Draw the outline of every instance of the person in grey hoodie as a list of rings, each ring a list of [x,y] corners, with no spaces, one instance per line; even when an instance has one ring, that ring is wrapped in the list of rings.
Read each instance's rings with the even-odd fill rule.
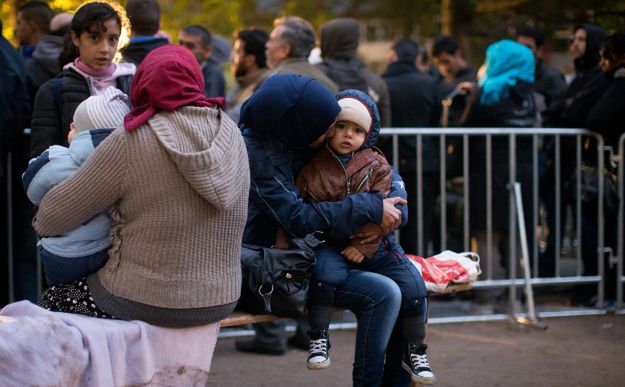
[[[24,187],[29,198],[37,206],[50,189],[73,174],[91,154],[99,143],[103,140],[117,127],[122,124],[124,117],[129,111],[127,103],[127,96],[117,89],[110,86],[102,95],[89,97],[77,107],[68,137],[69,147],[53,145],[38,157],[31,160],[23,178]],[[63,234],[42,238],[39,242],[38,247],[48,285],[71,282],[94,272],[104,265],[108,258],[110,220],[106,212],[101,212],[89,221]]]
[[[69,32],[69,29],[73,15],[69,13],[61,13],[54,16],[50,22],[50,29],[49,33],[43,36],[37,44],[31,58],[25,61],[25,67],[27,75],[28,89],[31,103],[33,101],[40,86],[60,73],[61,69],[59,61],[59,57],[62,51],[65,37]]]

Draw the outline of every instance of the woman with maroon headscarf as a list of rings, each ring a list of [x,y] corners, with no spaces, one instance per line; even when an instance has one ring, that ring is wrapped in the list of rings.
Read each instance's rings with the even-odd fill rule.
[[[34,221],[35,230],[42,236],[59,235],[79,225],[108,208],[112,222],[109,260],[99,271],[81,280],[47,289],[40,298],[40,305],[52,310],[128,320],[142,320],[155,325],[169,327],[185,327],[203,325],[219,321],[231,313],[239,297],[241,285],[240,264],[240,248],[247,212],[249,173],[246,149],[237,126],[219,109],[224,99],[207,99],[203,94],[203,79],[199,65],[190,52],[183,47],[167,45],[153,50],[139,66],[131,87],[131,100],[134,108],[126,117],[123,127],[117,128],[96,150],[75,174],[49,191],[42,201]]]

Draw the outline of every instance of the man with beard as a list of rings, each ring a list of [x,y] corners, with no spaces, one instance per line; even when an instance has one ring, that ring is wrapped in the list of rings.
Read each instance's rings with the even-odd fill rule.
[[[247,28],[236,31],[233,36],[234,40],[233,49],[231,57],[231,70],[235,78],[237,83],[235,87],[227,96],[227,108],[226,113],[237,123],[239,119],[241,106],[253,93],[268,69],[266,61],[265,49],[265,45],[269,37],[268,33],[264,30],[259,28]]]

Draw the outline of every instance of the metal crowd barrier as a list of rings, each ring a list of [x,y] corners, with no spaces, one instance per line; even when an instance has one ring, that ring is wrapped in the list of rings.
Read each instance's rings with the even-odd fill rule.
[[[618,180],[619,204],[618,216],[617,239],[617,252],[615,260],[611,260],[611,264],[616,264],[616,297],[617,295],[615,308],[622,313],[625,313],[623,296],[623,288],[625,285],[624,262],[625,242],[625,184],[623,180],[625,177],[625,164],[624,160],[625,140],[625,134],[622,134],[619,139],[617,160],[618,164]]]
[[[446,250],[448,242],[446,232],[448,226],[446,200],[448,194],[446,170],[448,142],[452,137],[461,140],[462,156],[462,198],[464,205],[462,209],[462,248],[466,251],[472,250],[472,237],[470,227],[471,216],[486,217],[486,247],[479,250],[487,263],[479,280],[473,287],[486,289],[507,288],[511,303],[517,299],[516,289],[526,283],[518,269],[521,255],[518,243],[518,233],[513,190],[506,192],[492,192],[493,169],[492,164],[493,138],[504,137],[508,139],[508,186],[513,187],[516,182],[517,156],[516,141],[521,138],[531,138],[532,154],[532,187],[521,187],[521,190],[531,189],[531,212],[527,216],[530,230],[544,229],[545,225],[540,219],[541,206],[540,199],[539,153],[542,142],[549,137],[553,142],[555,220],[555,229],[548,231],[555,234],[555,276],[539,278],[540,242],[539,234],[532,238],[529,248],[532,270],[532,286],[597,284],[597,307],[586,310],[579,309],[563,312],[564,315],[587,314],[591,312],[604,313],[604,252],[603,175],[599,175],[597,199],[597,248],[596,255],[598,271],[596,275],[584,275],[582,269],[582,229],[577,225],[572,236],[574,253],[573,266],[570,259],[564,259],[562,242],[563,232],[560,219],[568,213],[560,199],[564,192],[562,184],[567,176],[562,176],[562,143],[566,138],[575,143],[575,170],[577,183],[573,188],[574,196],[572,224],[582,225],[581,170],[583,149],[587,148],[592,138],[596,147],[596,159],[591,161],[602,171],[604,165],[603,138],[595,133],[582,129],[530,128],[390,128],[382,130],[382,137],[391,137],[392,149],[391,162],[397,166],[400,158],[400,142],[412,137],[416,144],[417,218],[410,221],[417,230],[417,255],[427,256],[426,243],[423,239],[423,157],[423,139],[428,136],[438,140],[439,167],[438,172],[439,198],[440,250]],[[494,278],[493,273],[493,233],[492,204],[505,194],[509,197],[508,256],[508,278]],[[470,138],[485,138],[486,178],[486,214],[476,214],[471,212],[470,164],[475,155],[470,146]],[[461,315],[454,321],[466,321]],[[511,307],[513,315],[517,312]]]
[[[540,201],[539,150],[544,140],[550,138],[554,143],[555,215],[555,229],[548,231],[555,234],[555,273],[553,277],[542,278],[538,276],[540,241],[537,232],[527,250],[531,263],[532,274],[530,282],[531,286],[596,284],[598,297],[596,307],[559,312],[541,313],[543,317],[565,315],[604,313],[604,258],[603,176],[599,176],[597,202],[597,275],[583,275],[582,267],[581,227],[577,227],[572,239],[577,242],[572,258],[563,257],[562,238],[564,234],[559,220],[567,213],[560,200],[563,180],[561,173],[562,140],[570,139],[575,142],[575,168],[577,175],[575,202],[573,208],[573,223],[580,226],[582,219],[581,204],[580,167],[582,163],[582,148],[588,144],[584,140],[593,139],[597,150],[596,164],[601,171],[604,165],[603,142],[602,137],[590,131],[578,129],[500,128],[384,128],[381,133],[382,138],[390,139],[393,152],[389,162],[398,166],[400,142],[412,136],[416,144],[417,214],[423,214],[423,139],[428,136],[438,141],[439,168],[437,173],[440,198],[438,206],[438,219],[440,226],[440,251],[448,248],[447,186],[446,165],[448,161],[448,145],[450,138],[460,139],[463,153],[462,166],[463,187],[462,192],[462,248],[467,251],[472,250],[471,217],[482,216],[486,218],[486,247],[479,252],[487,262],[480,280],[473,285],[478,289],[488,289],[503,288],[507,290],[511,304],[511,314],[523,314],[512,306],[517,297],[517,288],[524,286],[526,282],[520,269],[520,254],[514,192],[512,188],[505,192],[493,192],[492,185],[493,170],[492,163],[493,139],[503,137],[508,139],[508,179],[510,188],[517,184],[517,138],[531,138],[532,156],[532,187],[529,220],[530,231],[545,228],[540,215]],[[508,262],[509,274],[507,278],[495,278],[492,267],[493,233],[492,204],[503,196],[507,195],[509,199],[509,228],[508,239],[509,251]],[[474,138],[484,138],[486,146],[486,214],[476,214],[471,211],[470,164],[473,157],[470,141]],[[441,317],[431,316],[430,322],[450,322],[503,319],[510,317],[505,315],[467,316],[460,314],[452,317]],[[416,254],[427,256],[427,243],[423,239],[423,222],[422,215],[408,221],[418,230]],[[622,274],[624,245],[623,236],[623,200],[621,200],[619,210],[618,252],[616,262]],[[621,273],[618,277],[617,307],[623,309],[622,286],[625,280]],[[10,240],[7,247],[9,273],[13,273],[13,245]],[[619,168],[619,193],[623,193],[623,164]],[[7,209],[12,212],[11,193],[9,185]],[[14,283],[12,278],[8,283],[9,293],[13,295]],[[619,155],[623,154],[624,136],[619,144]],[[8,228],[9,238],[13,229]],[[42,284],[39,276],[39,290]],[[521,186],[520,190],[529,189]]]

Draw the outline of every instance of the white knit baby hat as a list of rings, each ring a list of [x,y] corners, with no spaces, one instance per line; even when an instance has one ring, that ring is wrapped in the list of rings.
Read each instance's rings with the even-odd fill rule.
[[[83,101],[77,108],[74,114],[73,121],[77,131],[107,128],[115,128],[122,124],[124,117],[131,110],[127,104],[128,98],[123,92],[111,86],[106,88],[102,94],[92,96]]]
[[[372,119],[370,110],[361,100],[353,97],[345,96],[347,97],[342,98],[337,101],[341,109],[336,120],[339,121],[343,120],[353,122],[364,129],[369,132],[371,128]]]

